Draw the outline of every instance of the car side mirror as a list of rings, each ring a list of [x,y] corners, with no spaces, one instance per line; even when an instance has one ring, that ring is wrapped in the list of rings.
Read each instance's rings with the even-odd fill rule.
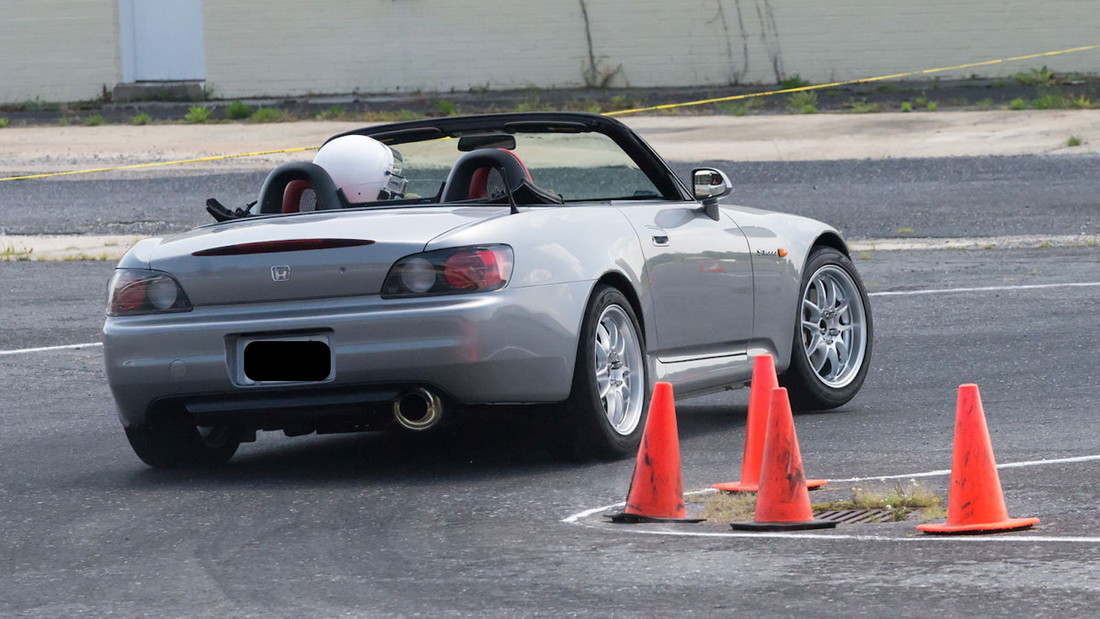
[[[704,212],[713,219],[717,221],[719,218],[718,199],[730,194],[732,190],[732,185],[727,175],[722,171],[711,168],[699,168],[692,171],[693,190],[695,199],[701,201]]]

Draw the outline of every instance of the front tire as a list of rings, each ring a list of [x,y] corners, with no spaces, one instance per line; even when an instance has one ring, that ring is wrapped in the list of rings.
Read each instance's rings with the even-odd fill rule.
[[[163,425],[144,425],[125,429],[126,435],[134,451],[140,459],[151,467],[168,469],[177,468],[202,468],[222,465],[234,455],[241,443],[242,429],[236,426],[218,426],[202,428],[186,424],[167,424]]]
[[[794,329],[790,367],[779,382],[788,388],[792,406],[797,410],[824,410],[838,407],[850,401],[861,388],[869,368],[873,336],[873,322],[865,288],[857,271],[849,258],[834,248],[820,246],[811,253],[804,268],[800,290],[798,316]]]
[[[617,459],[636,451],[642,435],[650,397],[649,375],[646,360],[644,336],[632,306],[617,288],[598,283],[593,292],[585,312],[580,334],[571,395],[558,419],[559,429],[552,449],[555,453],[575,459]]]

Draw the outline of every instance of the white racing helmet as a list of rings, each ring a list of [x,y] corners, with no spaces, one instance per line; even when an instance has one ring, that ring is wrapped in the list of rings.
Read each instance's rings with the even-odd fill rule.
[[[330,176],[337,187],[343,191],[346,198],[352,204],[383,200],[404,196],[407,182],[402,175],[402,157],[394,150],[369,136],[349,135],[333,139],[322,146],[312,162],[324,169]]]

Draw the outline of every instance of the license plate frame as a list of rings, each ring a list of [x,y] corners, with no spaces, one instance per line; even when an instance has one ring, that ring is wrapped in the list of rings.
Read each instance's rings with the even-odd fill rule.
[[[334,381],[336,373],[335,354],[329,337],[325,335],[305,335],[301,336],[244,337],[237,340],[236,347],[234,377],[238,385],[247,386],[293,385],[298,384],[317,384]],[[255,380],[249,377],[246,371],[246,353],[250,345],[257,343],[279,343],[281,342],[319,342],[326,347],[328,354],[328,372],[325,377],[317,380]]]

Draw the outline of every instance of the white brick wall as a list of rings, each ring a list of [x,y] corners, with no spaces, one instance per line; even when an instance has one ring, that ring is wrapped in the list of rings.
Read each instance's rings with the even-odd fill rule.
[[[582,85],[594,59],[597,77],[614,73],[613,86],[686,86],[776,82],[777,76],[798,74],[814,82],[869,76],[1100,43],[1100,6],[1097,0],[643,0],[584,0],[593,46],[589,55],[581,0],[516,0],[510,3],[473,0],[268,0],[262,3],[239,0],[207,0],[204,11],[208,81],[222,97],[362,92],[461,91],[488,86],[493,89]],[[5,15],[0,18],[0,101],[81,99],[96,96],[104,82],[110,87],[120,78],[116,0],[5,0]],[[1100,52],[1085,53],[972,69],[942,76],[1004,76],[1044,64],[1063,72],[1100,73]]]
[[[117,0],[3,0],[0,4],[0,102],[19,102],[39,98],[44,101],[72,101],[95,98],[101,94],[104,84],[109,90],[121,79]]]

